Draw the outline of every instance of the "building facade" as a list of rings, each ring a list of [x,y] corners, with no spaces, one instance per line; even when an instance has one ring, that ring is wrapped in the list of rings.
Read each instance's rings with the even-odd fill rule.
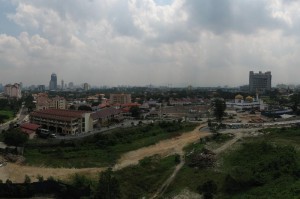
[[[83,85],[83,89],[86,91],[90,90],[90,85],[88,83],[84,83]]]
[[[53,73],[52,72],[51,77],[49,84],[49,90],[57,90],[57,77],[55,73]]]
[[[14,85],[10,84],[7,84],[4,88],[4,95],[11,98],[15,98],[20,99],[22,96],[21,92],[21,88],[19,84],[17,83],[13,84]]]
[[[58,96],[57,96],[53,98],[49,98],[47,93],[39,93],[36,98],[36,110],[54,109],[67,109],[67,102],[65,98]]]
[[[41,126],[41,128],[46,129],[52,132],[62,134],[69,135],[73,135],[90,132],[94,130],[94,128],[100,129],[103,126],[109,125],[112,122],[120,122],[123,118],[122,111],[111,107],[107,108],[94,112],[86,111],[64,110],[56,109],[52,109],[40,110],[32,112],[29,117],[31,123],[36,124]]]
[[[91,117],[91,113],[86,111],[75,111],[67,110],[51,109],[47,109],[45,110],[35,111],[30,114],[30,122],[36,124],[41,125],[43,129],[46,129],[52,132],[62,134],[68,134],[73,135],[81,133],[85,133],[93,130],[93,121]]]
[[[249,74],[249,91],[252,92],[261,92],[270,91],[271,89],[271,84],[272,76],[270,71],[263,73],[260,71],[259,73],[255,73],[252,71],[250,71]]]
[[[244,99],[245,98],[241,95],[236,95],[234,101],[230,101],[226,102],[226,107],[230,109],[243,110],[253,110],[251,109],[263,110],[265,109],[265,105],[262,99],[259,99],[258,95],[256,95],[256,98],[249,96]]]
[[[131,103],[131,94],[110,94],[110,104],[126,104]]]

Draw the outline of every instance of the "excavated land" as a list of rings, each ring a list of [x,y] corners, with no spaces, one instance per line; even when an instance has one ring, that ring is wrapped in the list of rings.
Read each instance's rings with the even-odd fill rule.
[[[123,154],[116,164],[113,168],[114,170],[118,170],[133,164],[138,164],[139,160],[152,155],[158,154],[162,156],[166,156],[171,155],[175,153],[182,154],[183,147],[198,140],[202,137],[208,136],[210,132],[202,131],[201,128],[205,125],[199,125],[192,131],[183,133],[179,136],[175,138],[170,139],[161,141],[156,144]],[[19,183],[24,182],[25,176],[26,174],[30,177],[32,181],[37,181],[37,176],[42,176],[46,179],[51,176],[57,179],[68,179],[72,175],[76,173],[88,175],[94,177],[100,172],[107,168],[84,168],[80,169],[74,168],[53,168],[33,166],[21,165],[13,163],[7,163],[7,165],[0,167],[0,180],[5,182],[8,178],[13,182]]]

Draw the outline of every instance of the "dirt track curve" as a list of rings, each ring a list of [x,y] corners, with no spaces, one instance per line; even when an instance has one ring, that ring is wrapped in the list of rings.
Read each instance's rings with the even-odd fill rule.
[[[204,131],[198,131],[205,125],[198,125],[193,131],[184,133],[178,137],[167,140],[160,141],[156,144],[123,154],[116,164],[113,169],[118,170],[133,164],[138,164],[139,160],[143,159],[144,157],[151,156],[157,154],[163,156],[167,156],[176,153],[182,154],[183,147],[187,145],[196,141],[202,137],[209,135],[209,133]],[[93,176],[98,173],[106,169],[107,168],[85,168],[81,169],[71,168],[54,168],[38,167],[19,165],[12,163],[7,163],[7,165],[0,168],[0,180],[5,181],[9,179],[14,182],[24,182],[25,175],[28,175],[32,181],[37,181],[36,177],[41,174],[45,179],[51,176],[55,178],[63,179],[67,179],[71,175],[77,173],[85,174]]]

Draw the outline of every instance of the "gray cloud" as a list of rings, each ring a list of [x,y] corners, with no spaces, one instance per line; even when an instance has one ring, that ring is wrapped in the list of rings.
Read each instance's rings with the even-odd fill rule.
[[[66,82],[72,81],[78,83],[88,82],[93,85],[125,85],[168,84],[185,86],[191,84],[197,86],[222,85],[238,85],[247,83],[249,70],[272,70],[274,82],[297,82],[298,78],[294,75],[298,68],[299,59],[299,36],[300,18],[297,13],[300,7],[300,3],[277,0],[271,1],[247,0],[243,1],[235,0],[172,0],[168,1],[140,0],[95,0],[91,1],[71,0],[62,1],[56,0],[50,1],[30,0],[26,1],[14,0],[9,11],[1,14],[6,17],[6,26],[16,26],[14,34],[9,31],[0,33],[0,75],[1,83],[22,81],[26,84],[48,84],[49,78],[52,72],[58,73],[58,80],[62,79]]]
[[[189,14],[189,20],[191,25],[195,25],[201,28],[207,29],[213,31],[214,33],[221,34],[225,32],[232,31],[237,32],[243,34],[247,34],[255,32],[260,29],[275,29],[284,28],[285,24],[280,20],[272,17],[271,12],[272,11],[269,7],[270,5],[270,1],[260,0],[247,0],[243,1],[235,0],[188,0],[185,4]]]

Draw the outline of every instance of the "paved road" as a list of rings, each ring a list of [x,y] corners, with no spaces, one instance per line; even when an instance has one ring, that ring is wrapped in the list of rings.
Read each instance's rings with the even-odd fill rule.
[[[7,130],[9,127],[9,125],[11,122],[22,123],[25,118],[28,117],[27,109],[23,107],[25,106],[23,104],[22,106],[14,119],[9,121],[5,123],[0,125],[0,134],[3,130]]]

